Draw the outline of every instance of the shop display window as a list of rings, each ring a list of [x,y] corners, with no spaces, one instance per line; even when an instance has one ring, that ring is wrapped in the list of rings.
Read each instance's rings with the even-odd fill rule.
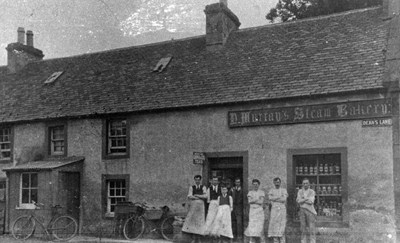
[[[347,180],[347,165],[344,153],[339,149],[336,151],[312,149],[314,150],[295,151],[290,154],[290,159],[292,175],[291,182],[291,188],[289,188],[291,192],[289,204],[290,211],[289,213],[293,221],[299,221],[299,207],[296,202],[297,192],[302,186],[302,182],[304,178],[308,178],[310,183],[310,188],[314,190],[316,194],[314,204],[317,214],[317,222],[342,222],[346,213],[344,207],[344,205],[347,200],[346,186]]]

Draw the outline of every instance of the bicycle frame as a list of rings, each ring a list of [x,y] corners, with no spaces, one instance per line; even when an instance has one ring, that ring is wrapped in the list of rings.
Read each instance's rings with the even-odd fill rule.
[[[55,214],[53,215],[49,222],[45,225],[45,223],[40,220],[33,211],[32,213],[31,211],[29,218],[34,220],[36,225],[37,222],[40,225],[44,231],[46,235],[46,236],[50,236],[51,232],[48,230],[50,229],[49,227],[54,220],[59,215]]]

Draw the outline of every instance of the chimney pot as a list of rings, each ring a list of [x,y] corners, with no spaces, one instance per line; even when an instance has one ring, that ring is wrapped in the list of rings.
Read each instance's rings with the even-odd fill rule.
[[[33,32],[30,30],[29,29],[26,33],[27,39],[27,45],[33,47]]]
[[[228,0],[222,0],[218,1],[222,4],[224,4],[227,8],[228,6]]]
[[[17,31],[18,35],[17,36],[17,42],[21,44],[25,44],[25,31],[23,27],[19,27]]]

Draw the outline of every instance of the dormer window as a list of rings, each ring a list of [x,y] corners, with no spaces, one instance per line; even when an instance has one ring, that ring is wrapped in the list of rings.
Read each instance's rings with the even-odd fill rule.
[[[159,61],[156,66],[153,70],[153,72],[162,72],[167,66],[170,62],[170,61],[172,58],[172,56],[167,56],[169,57],[161,58]]]
[[[53,82],[63,74],[63,71],[58,71],[60,72],[55,72],[49,77],[48,77],[44,83],[47,84],[53,83]]]

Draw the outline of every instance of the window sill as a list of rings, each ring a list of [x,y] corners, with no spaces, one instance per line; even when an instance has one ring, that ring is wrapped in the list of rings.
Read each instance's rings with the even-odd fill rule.
[[[37,208],[36,205],[32,204],[23,204],[19,206],[16,206],[16,210],[35,210]]]
[[[115,214],[113,213],[105,213],[104,216],[104,218],[109,219],[114,219],[115,218]]]
[[[115,159],[122,159],[129,158],[129,154],[106,154],[108,155],[104,155],[103,158],[104,159],[110,160]]]

